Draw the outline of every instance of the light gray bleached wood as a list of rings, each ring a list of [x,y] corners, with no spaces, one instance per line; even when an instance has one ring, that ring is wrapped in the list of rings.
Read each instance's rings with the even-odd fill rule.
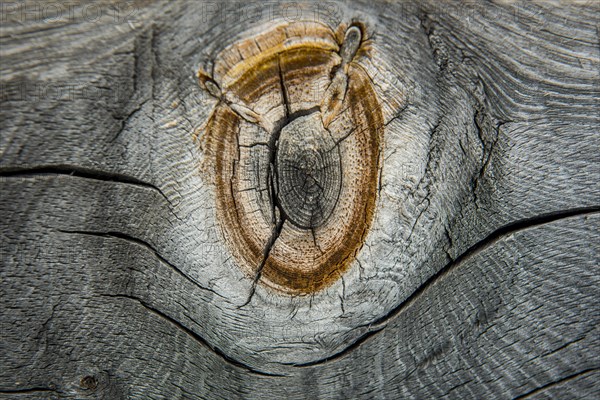
[[[98,3],[105,16],[97,21],[81,18],[85,5],[74,7],[74,19],[64,21],[20,20],[18,14],[3,21],[0,37],[0,69],[3,88],[0,112],[0,207],[2,243],[2,354],[0,358],[0,389],[6,398],[282,398],[378,398],[447,396],[451,398],[534,395],[598,397],[598,277],[598,205],[598,5],[588,4],[557,7],[547,4],[394,4],[372,2],[306,3],[302,9],[277,4],[241,6],[196,2],[170,2],[136,7],[132,21],[115,20],[107,3]],[[373,62],[368,68],[382,100],[386,119],[380,198],[373,228],[357,261],[338,283],[314,296],[289,298],[258,287],[252,302],[241,309],[253,282],[236,267],[215,220],[212,187],[198,170],[204,156],[191,138],[215,104],[195,83],[195,69],[208,64],[223,47],[293,13],[307,19],[317,19],[334,27],[355,17],[365,22],[374,42]],[[96,389],[84,389],[86,376],[94,377]]]

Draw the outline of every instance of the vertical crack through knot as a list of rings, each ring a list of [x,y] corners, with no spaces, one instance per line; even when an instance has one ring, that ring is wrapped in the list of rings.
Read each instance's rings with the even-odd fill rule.
[[[217,57],[216,64],[238,71],[226,85],[199,69],[200,86],[221,101],[215,107],[216,116],[206,133],[206,147],[218,166],[214,172],[223,175],[218,180],[218,216],[238,260],[244,266],[247,288],[238,303],[238,309],[251,303],[259,283],[276,290],[306,294],[319,290],[335,281],[336,273],[347,268],[365,236],[361,234],[370,226],[372,196],[369,187],[376,160],[372,155],[376,150],[370,146],[380,145],[377,139],[381,110],[367,73],[354,60],[363,42],[364,28],[359,22],[347,28],[341,51],[332,52],[331,47],[340,45],[337,34],[329,28],[298,23],[287,38],[267,40],[260,36],[237,42],[231,50],[223,50]],[[361,186],[342,198],[342,184],[349,175]],[[245,151],[240,158],[240,148],[251,148],[259,145],[266,146],[258,151]],[[360,229],[350,223],[342,223],[339,229],[334,229],[339,219],[359,223]],[[365,201],[368,219],[362,215],[363,208],[354,203]],[[254,52],[252,57],[235,58],[247,51]],[[341,145],[354,134],[359,136],[352,143]],[[224,146],[219,135],[227,135],[228,141]],[[239,125],[230,124],[229,119],[241,120]],[[366,114],[364,118],[354,119],[356,113]],[[247,182],[258,182],[258,186],[248,187]],[[345,97],[356,99],[346,104]],[[322,87],[328,80],[331,85]]]
[[[272,211],[272,222],[274,226],[270,237],[263,252],[263,258],[256,271],[252,284],[248,298],[239,308],[243,307],[250,303],[255,293],[257,284],[261,277],[264,268],[274,245],[280,235],[285,222],[287,220],[287,216],[281,205],[278,195],[278,175],[276,157],[279,138],[283,127],[289,123],[292,118],[290,103],[281,68],[281,58],[278,56],[278,67],[279,81],[283,100],[285,107],[285,115],[283,120],[272,134],[268,144],[269,152],[269,160],[268,189]]]

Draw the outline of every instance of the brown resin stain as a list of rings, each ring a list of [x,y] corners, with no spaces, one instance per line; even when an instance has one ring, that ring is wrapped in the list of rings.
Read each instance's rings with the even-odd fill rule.
[[[370,47],[363,24],[342,25],[334,31],[325,25],[309,22],[298,22],[280,25],[264,33],[233,44],[216,56],[210,76],[201,70],[198,74],[200,85],[219,100],[205,127],[202,144],[205,153],[204,170],[215,184],[217,218],[232,252],[240,265],[254,281],[253,290],[258,283],[289,294],[308,294],[328,286],[341,277],[360,251],[372,222],[375,208],[383,130],[382,111],[370,78],[360,62],[369,56]],[[302,131],[305,121],[310,121],[310,132]],[[279,144],[286,142],[285,155]],[[341,171],[326,170],[333,165]],[[297,198],[304,199],[295,203],[288,200]],[[279,164],[280,156],[287,164]],[[289,168],[281,175],[280,168]]]

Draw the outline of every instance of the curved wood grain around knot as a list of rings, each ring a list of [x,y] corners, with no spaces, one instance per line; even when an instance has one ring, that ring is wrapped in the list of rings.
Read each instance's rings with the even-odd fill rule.
[[[211,75],[199,71],[200,84],[219,101],[207,123],[203,141],[205,153],[205,170],[212,175],[216,189],[217,215],[233,254],[254,281],[286,293],[310,293],[325,287],[340,277],[357,255],[371,224],[375,205],[383,128],[382,111],[370,79],[359,61],[368,56],[368,42],[362,25],[340,26],[335,32],[320,23],[298,22],[278,26],[260,35],[235,43],[221,52],[216,58]]]

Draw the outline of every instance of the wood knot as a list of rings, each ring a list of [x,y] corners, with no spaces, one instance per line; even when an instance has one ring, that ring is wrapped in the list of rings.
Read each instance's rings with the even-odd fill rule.
[[[96,377],[88,375],[81,378],[80,382],[80,386],[84,389],[89,390],[94,390],[96,389],[98,385],[98,381]]]
[[[339,198],[342,180],[342,161],[339,148],[332,136],[322,125],[322,116],[318,111],[313,114],[295,119],[283,127],[276,149],[276,156],[274,166],[274,173],[277,181],[272,182],[276,187],[275,195],[281,206],[281,210],[291,223],[302,229],[314,229],[323,225],[332,213]]]
[[[286,293],[311,293],[330,284],[341,276],[361,248],[371,224],[375,206],[383,129],[382,111],[370,78],[359,62],[369,54],[364,25],[339,26],[336,32],[319,23],[297,22],[280,25],[264,33],[233,44],[217,55],[210,75],[202,71],[198,73],[200,85],[219,101],[207,122],[203,138],[205,154],[204,167],[215,184],[217,217],[236,259],[254,280],[253,289],[258,282]]]

